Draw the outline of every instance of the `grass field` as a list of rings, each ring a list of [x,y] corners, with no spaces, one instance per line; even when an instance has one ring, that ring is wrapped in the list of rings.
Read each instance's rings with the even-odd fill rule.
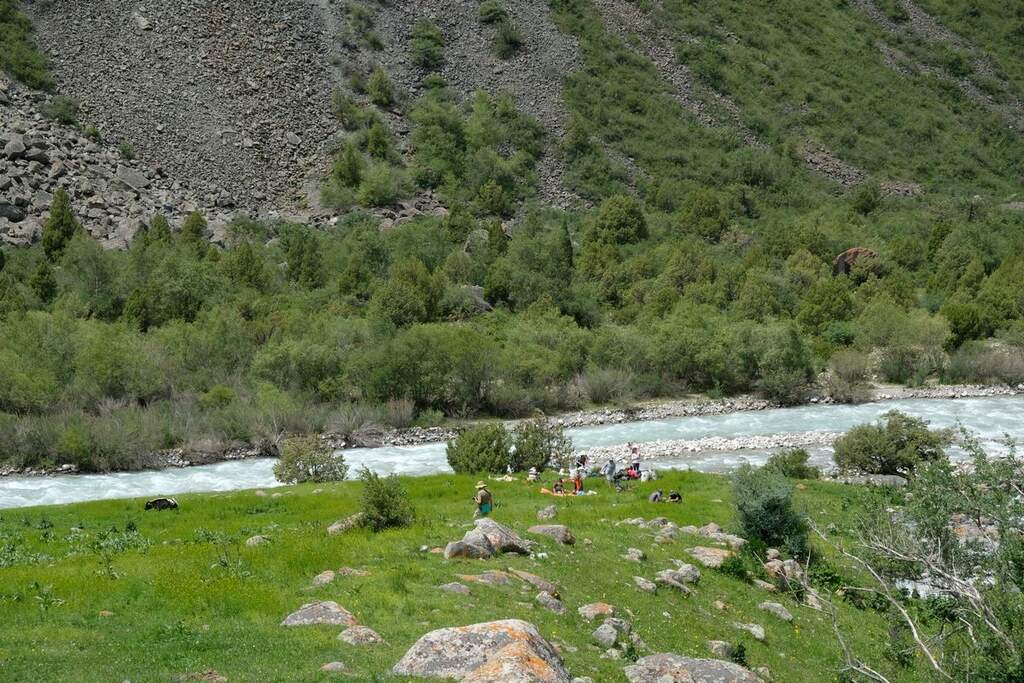
[[[547,638],[566,645],[565,660],[572,675],[621,682],[624,662],[601,659],[588,634],[595,628],[577,615],[577,606],[603,600],[631,613],[634,627],[653,650],[708,657],[707,639],[743,643],[750,666],[769,666],[776,681],[836,681],[839,657],[829,618],[785,596],[774,597],[729,575],[706,569],[693,597],[688,598],[662,587],[655,596],[634,589],[632,575],[652,576],[693,545],[710,545],[708,539],[681,537],[671,545],[655,545],[652,531],[613,523],[628,517],[665,515],[679,524],[731,523],[729,480],[715,475],[672,473],[657,486],[681,490],[683,505],[653,505],[644,500],[652,483],[618,495],[599,486],[599,496],[557,500],[558,522],[570,525],[579,540],[574,547],[557,546],[549,539],[539,538],[544,560],[505,555],[488,561],[449,561],[423,550],[460,537],[471,520],[471,478],[439,476],[406,480],[419,517],[413,527],[375,535],[363,529],[329,537],[326,526],[358,509],[359,484],[305,485],[264,493],[197,494],[178,497],[180,511],[144,512],[140,499],[9,511],[0,517],[0,681],[170,681],[185,673],[214,669],[233,681],[314,681],[331,677],[318,669],[326,662],[343,661],[357,680],[398,680],[387,673],[411,644],[430,629],[507,618],[521,618],[536,624]],[[516,567],[558,582],[569,613],[561,617],[534,604],[535,588],[471,585],[472,595],[453,596],[436,588],[461,574]],[[280,627],[280,620],[306,602],[334,599],[383,636],[388,644],[360,649],[335,640],[341,627]],[[834,522],[841,528],[877,498],[866,490],[808,481],[798,493],[798,504],[822,524]],[[495,482],[496,519],[522,533],[535,522],[537,510],[553,501],[522,484]],[[842,604],[839,618],[857,649],[878,659],[889,643],[884,616]],[[312,591],[309,587],[314,574],[344,566],[367,569],[370,577],[343,577]],[[756,608],[767,598],[782,601],[796,616],[790,625]],[[732,627],[733,622],[756,622],[767,628],[764,644]],[[926,680],[910,668],[887,672],[900,681]],[[646,551],[642,565],[619,557],[630,546]],[[248,548],[244,541],[257,533],[271,537],[270,544]],[[712,606],[718,599],[729,605],[724,612]]]

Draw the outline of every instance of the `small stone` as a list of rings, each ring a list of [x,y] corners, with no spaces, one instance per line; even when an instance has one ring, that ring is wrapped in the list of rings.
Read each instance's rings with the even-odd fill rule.
[[[354,577],[367,577],[371,575],[369,571],[362,569],[357,569],[349,567],[341,567],[336,572],[338,576]]]
[[[101,617],[107,618],[112,617],[114,616],[114,612],[107,610],[102,610],[97,614]]]
[[[775,602],[763,602],[758,605],[759,609],[766,611],[787,622],[791,622],[793,620],[793,616],[782,604]]]
[[[575,538],[570,529],[563,525],[536,525],[529,528],[527,532],[535,534],[544,535],[553,538],[556,542],[566,545],[573,545],[575,542]]]
[[[756,587],[769,592],[777,592],[778,588],[773,584],[756,578],[752,580],[752,584]]]
[[[535,599],[537,603],[556,614],[561,615],[566,614],[567,610],[563,603],[558,598],[547,592],[542,591],[537,595]]]
[[[550,505],[545,507],[538,511],[537,516],[537,520],[547,520],[554,519],[557,515],[557,507],[554,505]]]
[[[347,671],[346,665],[342,662],[338,661],[335,661],[324,664],[320,669],[321,671],[331,673],[343,673]]]
[[[283,626],[325,625],[353,626],[357,623],[355,617],[343,607],[332,601],[322,601],[303,605],[298,611],[287,616],[281,624]]]
[[[338,521],[328,527],[327,532],[330,535],[337,535],[349,531],[359,525],[363,517],[362,513],[357,513]]]
[[[270,538],[266,536],[262,535],[257,535],[247,539],[244,544],[248,547],[255,547],[271,543],[270,542]]]
[[[20,158],[26,150],[23,140],[20,136],[13,136],[4,147],[4,154],[8,160],[13,160]]]
[[[714,600],[713,605],[716,609],[720,611],[724,611],[727,609],[727,605],[723,601],[719,600]]]
[[[592,632],[591,637],[597,644],[606,649],[614,647],[617,642],[619,637],[619,633],[612,625],[605,623],[600,626]]]
[[[764,641],[767,636],[763,627],[759,625],[751,623],[734,623],[733,626],[738,629],[748,632],[758,641]]]
[[[710,640],[707,644],[710,652],[717,658],[726,660],[731,659],[734,653],[734,647],[729,642],[718,640]]]
[[[385,642],[383,638],[376,632],[368,627],[355,625],[348,628],[341,632],[337,639],[348,644],[358,646],[381,644]]]
[[[603,602],[589,604],[578,607],[578,612],[582,618],[588,621],[592,621],[600,616],[614,616],[615,612],[615,608],[611,605]]]
[[[467,595],[471,593],[470,588],[458,582],[451,582],[439,586],[439,589],[445,592]]]
[[[141,30],[151,30],[151,25],[148,19],[147,19],[136,11],[132,16],[135,22],[137,27]]]
[[[327,570],[315,576],[312,581],[312,587],[320,587],[329,584],[335,580],[336,575],[334,571]]]
[[[693,547],[686,551],[704,566],[710,568],[717,568],[721,566],[725,560],[734,554],[730,551],[719,548],[699,547]]]
[[[298,135],[290,131],[284,134],[284,139],[289,145],[293,146],[297,146],[301,144],[301,140]]]
[[[634,583],[639,590],[650,593],[656,593],[657,587],[655,583],[643,577],[635,576],[633,578]]]
[[[622,557],[628,560],[637,562],[641,562],[647,558],[645,554],[642,550],[635,548],[628,548],[626,552]]]

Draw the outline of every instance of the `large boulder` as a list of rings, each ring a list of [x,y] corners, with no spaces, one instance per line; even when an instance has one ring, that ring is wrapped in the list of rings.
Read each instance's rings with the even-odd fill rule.
[[[567,526],[563,525],[547,524],[549,525],[536,525],[529,528],[528,532],[533,534],[544,535],[554,539],[558,543],[566,545],[571,545],[575,543],[575,538],[572,532]]]
[[[520,620],[510,619],[432,631],[421,637],[393,668],[393,673],[400,676],[447,679],[478,683],[501,681],[511,683],[567,683],[571,680],[553,646],[542,637],[534,625]]]
[[[475,521],[475,529],[468,532],[467,536],[474,535],[476,531],[485,536],[495,550],[505,553],[515,553],[525,555],[530,554],[533,543],[525,540],[520,537],[513,531],[489,518],[483,518]]]
[[[462,540],[449,542],[445,548],[443,556],[447,559],[457,558],[474,559],[486,559],[494,556],[496,552],[488,537],[477,527],[467,533]]]
[[[734,663],[715,659],[696,659],[669,653],[659,653],[639,659],[635,664],[625,667],[624,672],[629,683],[763,683],[762,679],[746,669]]]

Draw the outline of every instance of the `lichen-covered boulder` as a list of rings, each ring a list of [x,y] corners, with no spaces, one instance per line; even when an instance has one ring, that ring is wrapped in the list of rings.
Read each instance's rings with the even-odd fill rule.
[[[629,683],[764,683],[761,679],[750,671],[732,662],[713,659],[696,659],[669,653],[660,653],[641,658],[634,664],[625,667],[624,672]]]
[[[480,683],[501,681],[505,683],[567,683],[571,680],[553,646],[542,637],[535,626],[525,621],[510,619],[458,627],[439,629],[422,636],[393,668],[395,675],[428,678],[452,679],[473,683]]]
[[[466,536],[475,536],[474,532],[478,531],[486,537],[496,551],[506,553],[515,553],[525,555],[530,554],[533,543],[525,540],[520,537],[513,531],[489,518],[484,518],[474,521],[475,529],[470,531]]]
[[[691,556],[707,568],[717,568],[721,566],[725,560],[733,555],[731,551],[719,548],[714,548],[699,546],[686,550]]]

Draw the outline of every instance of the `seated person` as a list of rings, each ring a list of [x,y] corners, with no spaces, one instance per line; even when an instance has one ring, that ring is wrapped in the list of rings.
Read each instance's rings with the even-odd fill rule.
[[[663,492],[659,489],[651,493],[648,498],[649,502],[658,503],[662,501],[663,496]]]
[[[671,491],[668,498],[668,502],[673,503],[681,503],[682,498],[678,491]]]
[[[556,483],[554,484],[553,489],[553,493],[560,495],[560,494],[564,494],[564,483],[563,479],[558,479]]]

